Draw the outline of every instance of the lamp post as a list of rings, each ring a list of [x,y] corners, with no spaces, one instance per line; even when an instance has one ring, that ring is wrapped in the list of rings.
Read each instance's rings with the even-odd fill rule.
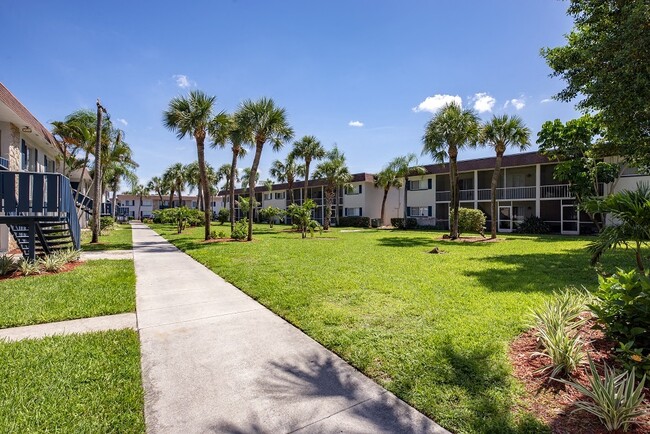
[[[93,211],[92,243],[98,243],[101,227],[100,228],[101,207],[101,177],[102,173],[101,162],[101,140],[102,118],[102,114],[107,113],[105,108],[101,104],[98,98],[96,103],[97,107],[96,141],[95,146],[95,175]]]

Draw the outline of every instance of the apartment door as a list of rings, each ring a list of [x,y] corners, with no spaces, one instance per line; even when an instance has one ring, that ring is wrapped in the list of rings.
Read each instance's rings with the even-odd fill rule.
[[[499,206],[498,209],[499,210],[498,215],[498,228],[500,232],[512,232],[512,206]]]
[[[576,205],[572,204],[566,204],[562,205],[561,212],[561,233],[569,235],[579,235],[579,214]]]

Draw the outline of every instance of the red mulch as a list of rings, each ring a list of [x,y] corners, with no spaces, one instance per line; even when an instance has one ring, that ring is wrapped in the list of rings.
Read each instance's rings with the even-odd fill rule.
[[[45,275],[58,274],[68,272],[73,270],[84,263],[84,261],[77,261],[75,262],[70,262],[65,264],[60,271],[56,272],[52,272],[42,271],[38,274],[33,274],[29,276],[23,276],[19,271],[15,271],[9,275],[0,276],[0,280],[14,279],[33,276],[41,276]]]
[[[239,240],[231,238],[216,238],[214,239],[204,240],[200,242],[203,243],[216,243],[235,242],[242,242],[247,240]]]
[[[506,240],[502,238],[496,238],[494,239],[486,237],[474,236],[461,236],[455,239],[447,238],[443,236],[440,239],[441,241],[454,242],[472,243],[479,242],[501,242]]]
[[[606,434],[606,430],[597,417],[583,411],[572,413],[576,408],[573,403],[577,400],[584,400],[585,396],[571,387],[550,379],[549,370],[543,373],[535,372],[547,364],[547,357],[533,355],[540,350],[532,328],[514,340],[509,348],[509,358],[513,367],[514,376],[522,382],[527,392],[521,407],[545,422],[550,426],[554,434]],[[580,331],[580,335],[586,344],[585,349],[598,367],[605,361],[609,366],[614,365],[613,349],[617,345],[605,337],[602,331],[595,328],[594,319],[588,321]],[[633,434],[650,433],[650,412],[643,416],[637,419],[637,425],[631,425],[626,433]],[[588,375],[589,367],[586,365],[573,375],[573,380],[588,386]],[[645,387],[645,401],[646,407],[650,406],[650,390]]]

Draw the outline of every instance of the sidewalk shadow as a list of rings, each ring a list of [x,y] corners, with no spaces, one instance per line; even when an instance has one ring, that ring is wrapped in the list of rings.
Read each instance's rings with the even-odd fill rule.
[[[299,364],[288,360],[269,363],[269,375],[261,380],[260,386],[264,394],[282,402],[297,402],[314,401],[316,410],[309,414],[302,413],[299,425],[289,428],[287,432],[301,432],[303,428],[308,432],[319,432],[320,428],[328,432],[334,430],[344,432],[395,433],[429,433],[444,432],[430,420],[380,388],[376,385],[366,386],[360,379],[359,374],[333,355],[310,354],[302,359],[308,362]],[[277,432],[264,424],[256,414],[252,414],[247,417],[247,422],[239,425],[224,421],[216,424],[210,428],[212,432],[235,434]],[[332,399],[336,399],[331,411],[326,414],[318,410],[318,400],[323,401],[323,405],[332,404]],[[333,418],[338,418],[339,426],[332,426]],[[327,425],[320,425],[324,420]]]

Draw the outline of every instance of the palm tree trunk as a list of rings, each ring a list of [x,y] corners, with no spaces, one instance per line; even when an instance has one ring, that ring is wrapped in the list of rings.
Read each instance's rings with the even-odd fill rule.
[[[387,197],[389,190],[388,188],[385,188],[384,191],[381,209],[381,220],[382,226],[385,226],[385,205],[387,198]]]
[[[499,177],[500,175],[500,170],[502,163],[503,152],[497,151],[496,156],[495,166],[492,177],[491,182],[491,238],[494,239],[497,237],[497,226],[498,222],[497,205],[497,199],[496,195]]]
[[[202,193],[203,190],[201,185],[199,184],[197,187],[197,206],[199,210],[204,211],[203,203],[204,199]]]
[[[229,176],[229,190],[230,202],[229,206],[230,210],[230,215],[231,231],[233,231],[235,222],[234,207],[234,193],[235,177],[237,161],[238,154],[239,152],[237,148],[233,147],[232,150],[233,155],[231,165],[231,170]]]
[[[453,208],[453,221],[450,230],[450,239],[457,239],[459,235],[458,232],[458,227],[459,217],[458,213],[459,205],[458,184],[457,161],[457,156],[455,155],[452,157],[450,154],[450,178],[451,196],[451,200]]]
[[[255,186],[255,180],[263,147],[263,142],[256,145],[256,150],[253,162],[251,168],[249,180],[249,197],[250,203],[248,227],[248,233],[247,240],[252,242],[252,229],[253,225],[255,192],[254,190]]]
[[[311,160],[305,159],[305,175],[304,188],[304,192],[302,200],[303,205],[307,199],[309,172],[310,161]]]
[[[168,207],[171,208],[173,207],[173,198],[175,191],[174,189],[170,187],[169,205]]]
[[[323,226],[324,230],[329,230],[330,225],[331,213],[332,200],[334,196],[334,191],[335,187],[331,187],[325,190],[326,206],[324,216]]]
[[[199,198],[202,194],[203,203],[204,205],[209,202],[210,189],[209,188],[207,177],[205,161],[204,136],[199,135],[196,139],[197,145],[198,161],[200,176],[200,184],[198,194]],[[211,217],[209,208],[207,206],[203,206],[204,216],[205,221],[204,224],[204,240],[210,240]]]
[[[290,204],[292,204],[294,203],[293,184],[293,179],[287,181],[289,191],[290,199]]]
[[[407,196],[409,177],[405,175],[404,194],[404,209],[403,213],[404,223],[404,229],[408,228],[406,222],[407,218],[408,210],[407,200],[408,194]]]
[[[182,187],[179,185],[177,185],[177,190],[178,198],[179,202],[178,207],[182,207]]]
[[[117,201],[116,194],[117,190],[113,190],[112,194],[112,198],[111,202],[112,206],[112,216],[115,221],[116,218],[116,199]]]

